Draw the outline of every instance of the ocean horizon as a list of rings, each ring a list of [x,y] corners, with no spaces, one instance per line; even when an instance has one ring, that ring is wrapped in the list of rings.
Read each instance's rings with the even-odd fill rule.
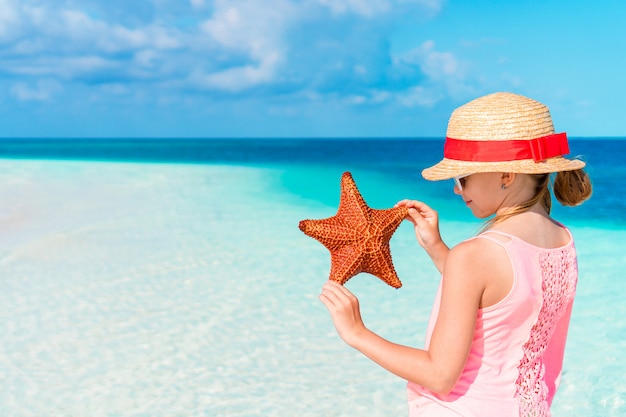
[[[440,160],[443,141],[435,138],[245,139],[0,139],[0,266],[0,382],[0,416],[355,416],[406,416],[405,384],[342,343],[317,297],[330,269],[327,249],[298,230],[299,219],[332,217],[338,207],[340,174],[350,170],[365,200],[374,208],[388,208],[404,197],[420,199],[439,211],[442,237],[451,246],[475,234],[483,223],[474,219],[452,190],[453,181],[429,182],[422,179],[420,170]],[[621,278],[625,256],[620,245],[626,241],[626,202],[617,185],[626,172],[621,156],[626,150],[626,138],[570,138],[571,155],[584,159],[595,189],[592,198],[580,207],[566,208],[553,201],[553,216],[570,228],[576,240],[580,272],[561,385],[552,408],[554,416],[626,416],[626,364],[622,359],[626,343],[626,282]],[[398,291],[365,273],[351,279],[346,285],[359,296],[365,323],[386,338],[404,344],[421,347],[439,277],[405,221],[391,240],[393,260],[403,285]]]

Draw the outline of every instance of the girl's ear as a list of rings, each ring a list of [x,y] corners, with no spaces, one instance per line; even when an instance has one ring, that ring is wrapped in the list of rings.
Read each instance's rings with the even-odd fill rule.
[[[516,173],[502,173],[501,176],[501,185],[503,189],[507,188],[515,181],[516,177]]]

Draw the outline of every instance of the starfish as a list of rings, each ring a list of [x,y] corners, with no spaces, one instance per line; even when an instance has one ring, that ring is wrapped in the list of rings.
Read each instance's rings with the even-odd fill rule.
[[[389,242],[394,233],[407,214],[407,209],[403,207],[381,210],[373,209],[368,206],[359,191],[350,173],[345,171],[341,179],[341,190],[339,207],[336,215],[327,219],[315,220],[301,220],[298,227],[307,235],[319,241],[330,251],[331,263],[330,279],[343,285],[352,277],[362,272],[372,274],[394,288],[400,288],[402,284],[394,268],[391,257]]]

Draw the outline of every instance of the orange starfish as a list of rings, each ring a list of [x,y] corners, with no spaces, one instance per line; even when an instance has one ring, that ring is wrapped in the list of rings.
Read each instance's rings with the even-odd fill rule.
[[[397,275],[392,262],[389,244],[391,237],[407,214],[407,209],[403,207],[382,210],[378,210],[368,207],[349,172],[345,172],[341,179],[341,191],[339,207],[336,215],[327,219],[315,220],[303,220],[299,223],[299,227],[304,233],[320,242],[331,252],[331,264],[330,279],[343,285],[351,278],[361,272],[370,273],[394,288],[399,288],[402,284]]]

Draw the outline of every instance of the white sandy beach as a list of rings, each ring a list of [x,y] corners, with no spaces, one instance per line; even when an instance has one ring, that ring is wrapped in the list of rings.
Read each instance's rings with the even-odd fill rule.
[[[340,342],[317,295],[329,270],[326,250],[297,229],[299,219],[332,215],[334,210],[280,191],[280,170],[222,166],[0,160],[0,416],[355,416],[405,416],[404,382],[379,369]],[[616,297],[625,287],[620,281],[610,288],[594,286],[593,279],[603,280],[623,267],[624,255],[602,251],[597,243],[609,239],[624,239],[624,231],[609,232],[594,243],[581,238],[595,236],[597,230],[574,229],[580,241],[581,278],[568,351],[562,392],[556,395],[555,416],[619,415],[626,393],[623,359],[625,318],[623,303]],[[399,343],[421,345],[437,281],[436,273],[413,239],[411,227],[403,225],[392,241],[394,262],[405,287],[396,291],[370,276],[359,276],[348,284],[360,297],[365,321],[375,330]],[[472,233],[475,226],[447,223],[442,230],[455,240]],[[609,312],[615,315],[610,325],[601,319]],[[593,301],[604,296],[607,302]]]

